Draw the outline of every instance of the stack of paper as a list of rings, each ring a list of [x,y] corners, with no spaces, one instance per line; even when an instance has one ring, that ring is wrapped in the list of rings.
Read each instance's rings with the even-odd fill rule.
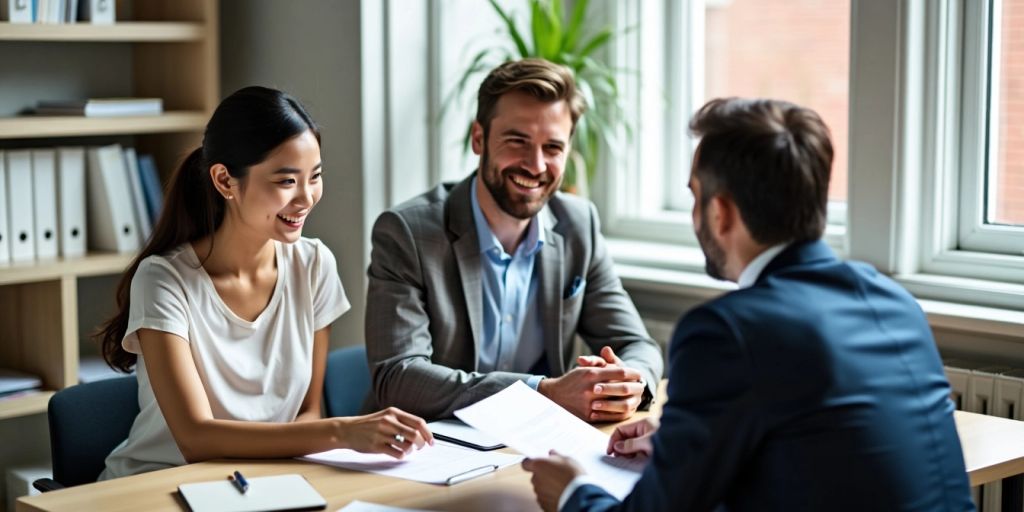
[[[612,457],[606,454],[609,437],[590,425],[584,422],[544,396],[519,381],[504,390],[468,407],[455,411],[457,417],[471,426],[499,440],[510,447],[529,457],[546,457],[552,449],[575,459],[584,469],[589,477],[598,482],[610,493],[620,499],[628,495],[639,478],[648,458],[634,458]]]
[[[492,452],[482,452],[436,441],[434,446],[427,446],[408,455],[401,461],[384,454],[366,454],[347,449],[338,449],[306,456],[299,459],[348,469],[370,472],[387,476],[434,484],[450,485],[492,472],[503,467],[518,463],[523,457],[516,455]]]

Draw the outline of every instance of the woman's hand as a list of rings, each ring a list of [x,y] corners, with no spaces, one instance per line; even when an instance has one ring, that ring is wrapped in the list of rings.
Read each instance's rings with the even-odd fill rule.
[[[343,447],[366,453],[383,453],[399,459],[412,452],[414,448],[418,449],[427,444],[434,445],[433,437],[424,420],[394,407],[390,407],[369,415],[344,418],[339,418],[341,430],[340,441]]]

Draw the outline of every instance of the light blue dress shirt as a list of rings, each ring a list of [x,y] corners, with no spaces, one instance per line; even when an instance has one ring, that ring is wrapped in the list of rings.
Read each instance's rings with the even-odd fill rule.
[[[483,335],[479,345],[479,372],[500,371],[529,373],[544,354],[543,332],[539,302],[536,298],[539,286],[535,263],[536,255],[545,243],[545,233],[540,216],[535,216],[530,222],[524,239],[510,256],[490,229],[479,205],[475,177],[471,189],[471,202],[481,253],[483,313]],[[526,382],[535,390],[543,376],[535,375]]]

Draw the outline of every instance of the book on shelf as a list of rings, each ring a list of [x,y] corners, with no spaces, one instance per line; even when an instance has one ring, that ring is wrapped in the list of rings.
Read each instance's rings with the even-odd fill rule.
[[[12,23],[33,23],[35,19],[35,13],[34,8],[36,4],[30,0],[0,0],[0,21]]]
[[[135,149],[131,147],[125,147],[123,150],[124,161],[132,194],[133,209],[135,222],[138,228],[137,233],[139,237],[140,247],[144,247],[150,236],[152,229],[152,223],[146,205],[144,193],[142,185],[137,156]]]
[[[0,397],[9,396],[16,393],[39,389],[42,385],[42,381],[38,376],[16,370],[5,368],[0,368]]]
[[[0,206],[0,266],[9,264],[11,255],[9,225],[7,219],[7,204],[8,202],[6,190],[7,176],[6,167],[6,158],[3,151],[0,151],[0,199],[4,204]]]
[[[163,194],[162,187],[158,171],[156,166],[154,157],[149,154],[138,154],[138,166],[145,199],[146,207],[151,221],[154,226],[157,222],[162,205]]]
[[[158,115],[163,112],[162,99],[158,98],[95,98],[80,100],[56,101],[39,101],[33,112],[37,115],[45,115],[99,117],[137,116]]]

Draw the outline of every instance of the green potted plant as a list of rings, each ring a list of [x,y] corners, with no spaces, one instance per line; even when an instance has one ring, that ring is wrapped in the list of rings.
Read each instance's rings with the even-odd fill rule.
[[[540,58],[568,67],[573,73],[578,87],[588,106],[588,111],[578,122],[562,188],[586,196],[603,147],[615,148],[621,133],[630,135],[630,128],[625,121],[617,77],[614,70],[595,56],[612,40],[614,33],[610,27],[589,27],[587,23],[589,0],[578,0],[572,3],[571,13],[563,10],[563,0],[525,0],[524,4],[531,11],[528,31],[519,27],[514,12],[504,10],[495,0],[489,0],[491,6],[504,23],[504,31],[508,36],[507,44],[485,48],[475,54],[445,102],[444,112],[451,101],[465,98],[468,84],[478,84],[485,74],[502,62],[529,57]],[[464,140],[464,150],[469,148],[469,130]]]

